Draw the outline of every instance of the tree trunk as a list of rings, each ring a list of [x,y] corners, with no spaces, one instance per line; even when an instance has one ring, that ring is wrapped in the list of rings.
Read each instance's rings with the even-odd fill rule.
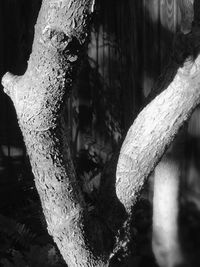
[[[108,266],[111,252],[113,246],[109,229],[96,210],[94,214],[88,211],[75,172],[65,134],[65,127],[63,116],[65,100],[70,91],[76,70],[78,66],[78,60],[86,42],[90,15],[93,10],[94,0],[44,0],[42,5],[35,28],[35,34],[33,46],[26,73],[19,78],[8,73],[4,76],[2,81],[6,92],[11,98],[14,104],[27,149],[35,179],[35,183],[40,197],[49,232],[52,236],[65,260],[69,266],[94,266]],[[129,214],[135,203],[138,194],[146,179],[158,162],[160,158],[182,125],[189,117],[191,113],[200,101],[200,89],[199,72],[200,56],[195,61],[191,60],[186,62],[183,67],[179,68],[176,75],[165,91],[158,96],[141,112],[128,133],[121,150],[117,170],[116,193]],[[199,35],[197,31],[188,36],[189,40]]]
[[[75,1],[67,0],[58,1],[54,0],[44,0],[40,11],[35,29],[35,34],[33,46],[26,73],[21,77],[17,77],[7,73],[3,79],[3,83],[5,90],[10,96],[15,106],[19,122],[21,128],[34,175],[36,185],[41,201],[48,227],[49,234],[52,235],[63,257],[69,266],[106,266],[107,256],[104,251],[101,236],[102,227],[98,227],[98,223],[90,218],[77,180],[73,164],[71,160],[70,151],[65,135],[65,127],[62,114],[64,105],[65,96],[69,94],[72,84],[73,77],[78,66],[78,60],[86,42],[90,15],[93,10],[93,0],[79,0]]]

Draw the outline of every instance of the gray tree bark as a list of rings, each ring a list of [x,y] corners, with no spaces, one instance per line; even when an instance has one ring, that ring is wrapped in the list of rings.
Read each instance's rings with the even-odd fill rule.
[[[35,34],[33,46],[29,61],[27,70],[23,76],[17,77],[7,73],[2,80],[5,92],[10,96],[14,104],[30,160],[35,179],[35,183],[40,197],[49,232],[52,236],[65,260],[69,266],[108,266],[113,247],[112,237],[107,221],[101,217],[97,210],[95,215],[88,211],[75,172],[65,134],[65,127],[63,116],[65,100],[70,91],[79,62],[79,58],[87,40],[89,20],[94,4],[94,0],[43,0],[42,5],[35,28]],[[199,27],[194,26],[193,31],[184,37],[184,41],[187,46],[187,55],[195,56],[195,60],[191,57],[185,61],[185,49],[181,58],[183,62],[173,62],[173,66],[178,70],[172,81],[163,92],[159,95],[142,111],[129,130],[121,149],[117,169],[116,190],[118,198],[124,206],[128,215],[132,216],[132,209],[147,177],[151,173],[165,151],[166,147],[170,144],[180,128],[189,117],[200,101],[200,81],[199,77],[200,67],[200,57],[193,54],[193,47],[198,48]],[[102,192],[105,206],[116,194],[104,195],[110,190]],[[169,82],[169,76],[167,72],[162,79]],[[112,218],[116,218],[118,208],[116,204],[116,210],[112,214]],[[117,226],[112,232],[115,236],[119,226]],[[103,208],[111,211],[111,206]],[[197,23],[199,16],[195,16]],[[113,175],[113,168],[109,175]],[[113,186],[111,192],[116,191]]]
[[[53,237],[63,257],[69,266],[106,266],[107,256],[103,248],[101,233],[101,227],[98,223],[91,219],[86,207],[76,176],[73,164],[71,160],[70,151],[65,135],[65,127],[62,115],[66,96],[69,95],[74,75],[78,66],[78,60],[84,48],[88,33],[88,25],[91,14],[93,10],[93,0],[79,0],[75,1],[71,0],[44,0],[41,8],[35,28],[35,34],[33,46],[26,73],[21,77],[17,77],[7,73],[4,77],[2,82],[6,92],[11,98],[16,109],[17,115],[27,149],[35,179],[35,183],[41,200],[42,206],[48,226],[48,231]],[[93,232],[95,233],[95,239],[94,241]]]
[[[140,113],[130,128],[122,145],[118,162],[116,176],[116,190],[118,198],[125,207],[129,215],[134,206],[144,184],[146,179],[152,172],[166,150],[173,141],[179,130],[190,117],[195,108],[200,104],[200,73],[199,38],[200,34],[199,29],[199,21],[200,17],[199,6],[199,1],[194,1],[194,14],[192,8],[193,0],[181,0],[181,7],[183,19],[182,28],[182,33],[177,34],[175,42],[174,53],[169,64],[157,83],[154,94],[163,91],[153,99]],[[191,29],[191,17],[195,18]],[[185,12],[186,8],[188,12]]]

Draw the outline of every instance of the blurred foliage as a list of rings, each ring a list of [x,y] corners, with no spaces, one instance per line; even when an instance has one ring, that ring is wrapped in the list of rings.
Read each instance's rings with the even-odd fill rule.
[[[33,233],[27,226],[5,216],[1,215],[0,216],[0,262],[1,266],[10,267],[23,267],[28,266],[32,267],[41,266],[56,266],[66,266],[59,253],[57,249],[50,238],[46,235],[38,235],[38,233]]]

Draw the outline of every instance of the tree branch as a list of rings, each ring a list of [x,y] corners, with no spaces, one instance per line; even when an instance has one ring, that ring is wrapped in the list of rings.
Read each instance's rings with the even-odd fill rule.
[[[17,77],[7,74],[2,81],[6,91],[13,101],[15,106],[20,126],[23,134],[35,179],[36,186],[39,193],[49,232],[53,237],[65,260],[69,266],[108,266],[108,258],[113,245],[110,239],[110,232],[106,224],[99,219],[98,215],[88,211],[75,172],[66,138],[63,116],[65,99],[70,92],[81,54],[87,41],[89,18],[94,6],[94,0],[44,0],[42,5],[35,28],[35,34],[32,52],[30,56],[26,73],[21,77]],[[195,21],[192,32],[188,34],[184,40],[186,48],[179,59],[179,52],[175,57],[175,67],[183,63],[181,58],[191,56],[177,72],[170,76],[170,85],[146,107],[141,112],[130,129],[121,148],[117,169],[116,192],[119,199],[129,214],[145,181],[180,128],[189,117],[194,109],[200,102],[199,78],[200,70],[199,41],[198,15],[194,14]],[[168,80],[163,76],[165,86]],[[199,9],[198,1],[195,1],[195,5]],[[113,175],[114,167],[108,175]],[[112,183],[112,192],[114,192],[114,183]],[[113,198],[118,201],[114,193]],[[122,208],[122,215],[126,214]],[[116,207],[120,204],[116,202]]]
[[[13,100],[14,103],[15,100],[15,89],[17,82],[18,81],[20,77],[18,76],[16,76],[8,72],[3,76],[2,80],[2,84],[4,88],[4,92]]]
[[[142,110],[130,128],[125,139],[120,152],[116,175],[116,192],[119,199],[130,215],[146,179],[154,169],[167,148],[171,143],[181,127],[190,117],[193,111],[200,102],[200,56],[196,56],[199,54],[199,37],[200,29],[196,25],[196,21],[194,21],[194,25],[191,32],[184,36],[184,43],[176,50],[176,55],[181,54],[181,60],[175,63],[180,65],[183,58],[186,58],[183,65],[179,67],[172,81],[163,92],[159,95],[148,105]],[[199,5],[198,1],[195,1],[195,6]],[[167,80],[165,75],[162,80]]]

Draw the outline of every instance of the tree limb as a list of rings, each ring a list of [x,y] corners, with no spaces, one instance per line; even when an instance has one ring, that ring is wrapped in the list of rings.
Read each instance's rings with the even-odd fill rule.
[[[109,229],[96,215],[88,212],[75,172],[65,134],[65,126],[63,117],[65,98],[70,92],[78,65],[79,59],[87,39],[89,18],[94,6],[94,0],[44,0],[42,5],[35,28],[35,34],[32,52],[30,56],[26,73],[19,78],[6,73],[2,81],[6,92],[12,99],[16,110],[20,126],[23,134],[35,179],[35,183],[40,197],[49,232],[53,237],[65,260],[69,266],[108,266],[109,256],[112,246]],[[183,66],[179,67],[176,74],[171,75],[170,83],[165,90],[143,109],[129,130],[121,149],[117,169],[116,192],[119,199],[129,214],[145,181],[180,128],[189,117],[194,109],[200,103],[199,76],[200,72],[199,39],[198,16],[194,13],[195,21],[192,32],[187,35],[185,39],[186,50],[182,53],[181,59],[187,57]],[[179,61],[179,52],[174,58]],[[175,62],[176,67],[184,62]],[[113,174],[114,167],[108,176]],[[199,11],[197,0],[196,5]]]
[[[195,21],[191,32],[184,36],[184,43],[182,44],[183,52],[179,47],[175,54],[181,53],[181,59],[186,58],[183,65],[179,67],[172,81],[163,92],[159,95],[148,105],[142,110],[130,128],[124,141],[120,153],[116,174],[116,192],[119,199],[126,209],[129,214],[134,206],[143,186],[145,181],[161,158],[167,148],[171,143],[181,127],[190,117],[193,111],[200,102],[200,64],[199,47],[199,38],[200,30]],[[197,0],[195,2],[196,7],[200,5]],[[195,18],[199,18],[196,14],[195,9]],[[176,63],[180,65],[181,61]]]

